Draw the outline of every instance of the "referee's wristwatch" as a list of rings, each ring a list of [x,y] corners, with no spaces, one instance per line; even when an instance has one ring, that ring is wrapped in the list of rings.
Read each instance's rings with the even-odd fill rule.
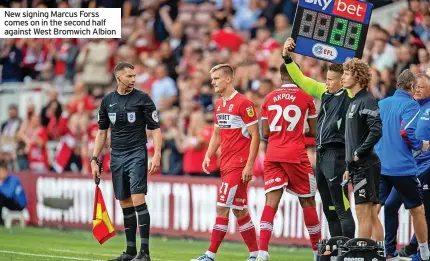
[[[98,164],[99,163],[99,159],[95,156],[92,156],[90,160],[90,164],[93,160],[94,161]]]

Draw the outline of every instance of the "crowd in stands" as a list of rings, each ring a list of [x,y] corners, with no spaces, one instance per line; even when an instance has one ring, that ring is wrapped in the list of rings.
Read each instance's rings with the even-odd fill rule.
[[[0,0],[0,7],[122,7],[122,39],[0,39],[1,83],[37,81],[48,82],[52,84],[48,103],[38,112],[30,103],[25,118],[18,117],[18,103],[9,107],[9,118],[1,124],[0,157],[9,160],[15,169],[39,172],[51,170],[61,173],[68,171],[78,172],[88,175],[89,169],[88,164],[97,128],[97,110],[104,95],[115,89],[116,84],[112,72],[115,64],[120,61],[135,63],[137,75],[135,87],[150,94],[159,110],[164,137],[161,174],[172,175],[202,175],[201,165],[213,128],[213,104],[216,97],[210,84],[209,71],[212,66],[219,63],[230,63],[235,69],[235,86],[259,108],[267,94],[281,84],[279,68],[283,61],[281,56],[282,44],[291,34],[297,0],[219,0],[209,1],[189,0],[181,1],[169,0],[147,1],[132,0],[112,1],[105,0],[33,1]],[[400,11],[396,19],[386,29],[377,24],[370,25],[363,58],[372,68],[372,79],[369,89],[378,100],[393,94],[397,75],[406,68],[419,72],[430,67],[430,6],[428,2],[409,0],[409,8]],[[328,63],[319,60],[295,54],[294,58],[307,76],[324,82]],[[262,174],[265,146],[264,140],[261,144],[254,171],[257,176]],[[57,93],[70,84],[74,90],[73,96],[64,104],[59,101]],[[109,172],[109,144],[105,144],[104,170]],[[57,142],[55,153],[50,161],[47,146],[48,142]],[[310,158],[314,165],[314,151],[312,139],[308,139]],[[211,168],[214,176],[219,175],[216,157]],[[152,145],[149,138],[148,148],[150,153]]]

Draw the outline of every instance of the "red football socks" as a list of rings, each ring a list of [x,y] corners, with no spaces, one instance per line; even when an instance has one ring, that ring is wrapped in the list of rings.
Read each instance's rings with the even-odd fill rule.
[[[319,219],[317,213],[316,208],[303,208],[303,212],[305,224],[308,230],[309,235],[313,250],[315,251],[318,249],[317,246],[318,241],[321,239],[321,228]]]
[[[239,226],[239,230],[243,239],[249,250],[249,252],[253,252],[258,251],[258,247],[255,228],[250,216],[248,212],[248,215],[242,218],[237,220],[237,222]]]
[[[211,243],[208,249],[209,251],[213,253],[217,253],[218,249],[226,234],[227,233],[229,220],[228,218],[218,217],[217,216],[216,221],[216,222],[213,228],[211,238]]]
[[[268,252],[268,248],[270,240],[272,235],[273,225],[274,218],[276,214],[276,209],[275,209],[270,206],[266,205],[264,208],[261,218],[260,225],[260,250]]]

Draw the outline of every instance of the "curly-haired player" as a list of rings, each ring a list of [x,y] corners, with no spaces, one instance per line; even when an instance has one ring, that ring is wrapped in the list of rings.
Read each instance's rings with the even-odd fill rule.
[[[369,66],[361,60],[355,58],[344,63],[344,72],[341,81],[343,87],[350,90],[354,97],[351,102],[347,111],[345,131],[345,139],[346,159],[347,167],[344,176],[344,180],[348,180],[351,173],[359,231],[358,236],[362,238],[372,238],[378,241],[383,241],[384,237],[382,225],[378,217],[379,191],[379,187],[381,171],[381,165],[380,160],[373,148],[382,136],[382,125],[377,101],[367,90],[371,77]]]

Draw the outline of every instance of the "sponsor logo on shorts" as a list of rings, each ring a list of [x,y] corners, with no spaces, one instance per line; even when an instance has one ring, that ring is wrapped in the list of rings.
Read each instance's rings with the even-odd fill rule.
[[[245,199],[241,198],[235,198],[235,202],[241,203],[245,203]]]
[[[359,258],[353,257],[355,258],[351,257],[347,257],[342,260],[347,261],[365,261],[365,259],[363,258]],[[373,261],[373,259],[371,260]]]
[[[365,198],[366,198],[366,193],[365,189],[360,189],[359,192],[359,196]]]
[[[275,181],[276,180],[272,179],[265,182],[265,184],[266,186],[271,184],[275,182]]]

